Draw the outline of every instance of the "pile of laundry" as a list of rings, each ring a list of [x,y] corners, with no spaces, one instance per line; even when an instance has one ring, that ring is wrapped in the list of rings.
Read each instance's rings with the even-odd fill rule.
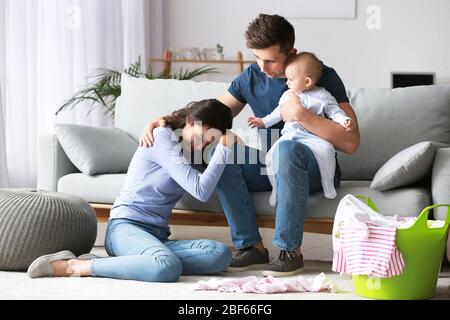
[[[401,275],[405,267],[405,262],[402,254],[396,245],[396,235],[397,229],[402,229],[411,227],[417,219],[416,217],[385,216],[375,211],[364,202],[352,195],[346,195],[340,202],[335,216],[333,228],[333,262],[332,271],[353,275],[366,275],[371,277],[386,278]],[[444,226],[444,221],[437,220],[428,225],[431,229]]]
[[[329,292],[334,293],[338,291],[336,283],[327,277],[323,272],[316,276],[315,276],[311,282],[301,276],[281,279],[270,276],[263,278],[259,278],[255,276],[251,276],[233,279],[218,279],[214,278],[207,281],[202,280],[196,283],[194,290],[214,290],[224,292],[253,293],[265,294],[274,293],[301,292]]]

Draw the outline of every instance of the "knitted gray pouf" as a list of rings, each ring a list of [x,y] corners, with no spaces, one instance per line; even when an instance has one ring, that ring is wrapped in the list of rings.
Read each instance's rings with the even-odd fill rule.
[[[76,255],[90,252],[95,242],[97,230],[96,216],[94,211],[88,203],[81,198],[66,194],[39,190],[11,189],[0,189],[0,270],[15,271],[25,271],[34,259],[40,256],[64,250],[70,250]]]

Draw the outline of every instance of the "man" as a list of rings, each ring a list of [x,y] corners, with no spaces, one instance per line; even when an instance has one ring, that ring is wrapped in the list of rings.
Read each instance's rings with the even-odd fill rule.
[[[248,191],[271,191],[271,185],[266,175],[262,174],[262,163],[252,164],[247,159],[252,152],[249,147],[242,147],[246,157],[244,165],[235,163],[227,165],[216,190],[229,224],[233,243],[237,250],[228,271],[241,271],[264,265],[263,275],[282,276],[295,275],[303,270],[303,257],[301,253],[304,220],[309,193],[321,190],[320,174],[314,155],[308,147],[295,141],[282,141],[279,146],[279,158],[284,160],[279,167],[276,177],[276,181],[278,193],[273,244],[280,249],[280,254],[269,263],[268,251],[263,245],[256,221],[256,214]],[[294,47],[295,37],[294,28],[285,18],[275,15],[260,14],[255,20],[250,23],[245,33],[246,44],[256,57],[257,63],[250,66],[232,82],[227,93],[217,98],[231,109],[233,116],[238,115],[247,103],[251,107],[256,117],[263,117],[272,112],[276,106],[283,92],[288,89],[284,72],[286,61],[298,51]],[[359,131],[356,116],[349,102],[344,85],[334,69],[323,65],[323,74],[317,85],[326,89],[335,97],[340,107],[356,123],[351,131],[328,119],[321,117],[302,106],[298,97],[292,94],[290,99],[281,106],[283,121],[297,121],[306,129],[332,143],[337,150],[351,154],[355,152],[359,145]],[[151,130],[162,123],[158,120],[149,123],[140,139],[141,146],[151,144],[152,140]],[[340,171],[338,163],[334,183],[337,188],[340,183]],[[279,130],[284,126],[282,121],[268,129],[268,137],[271,130]]]

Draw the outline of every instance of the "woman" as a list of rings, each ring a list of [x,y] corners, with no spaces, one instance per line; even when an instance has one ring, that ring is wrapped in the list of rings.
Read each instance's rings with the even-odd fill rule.
[[[68,250],[40,257],[31,264],[27,272],[31,278],[55,276],[89,276],[157,282],[174,282],[183,274],[209,274],[225,271],[231,260],[231,252],[224,244],[211,240],[168,240],[170,233],[168,222],[173,208],[186,191],[198,199],[205,202],[209,199],[224,169],[230,148],[235,142],[235,136],[225,133],[232,125],[232,115],[230,109],[215,98],[194,102],[164,118],[168,126],[155,130],[155,140],[152,148],[139,147],[130,164],[124,185],[111,210],[105,241],[105,249],[111,257],[95,259],[90,259],[93,255],[84,255],[77,258]],[[217,138],[219,141],[208,165],[202,175],[191,166],[181,152],[181,147],[190,151],[200,152]],[[181,133],[178,138],[176,132]]]

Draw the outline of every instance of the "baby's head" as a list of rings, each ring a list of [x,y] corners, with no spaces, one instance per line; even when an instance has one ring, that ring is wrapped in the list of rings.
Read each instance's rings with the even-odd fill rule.
[[[285,74],[287,78],[287,84],[290,89],[296,93],[300,93],[313,88],[319,80],[321,76],[322,72],[322,65],[316,56],[316,55],[310,52],[302,52],[291,57],[287,62],[285,70]]]

